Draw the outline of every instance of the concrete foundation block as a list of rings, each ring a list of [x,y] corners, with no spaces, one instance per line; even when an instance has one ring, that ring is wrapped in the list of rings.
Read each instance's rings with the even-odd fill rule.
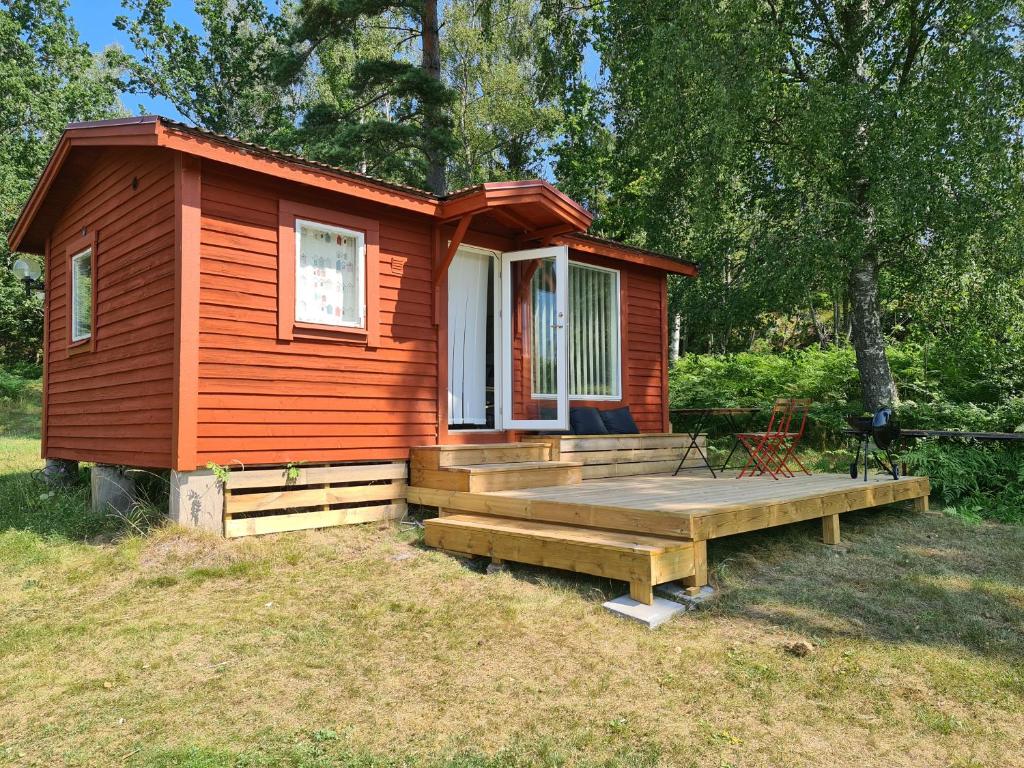
[[[203,469],[187,472],[171,471],[170,482],[169,518],[173,522],[185,527],[203,530],[222,535],[224,531],[224,493],[222,484],[212,471]]]
[[[62,459],[46,459],[45,465],[42,474],[43,480],[47,485],[56,486],[61,486],[73,484],[78,479],[79,465],[78,461]]]
[[[109,465],[98,464],[91,468],[90,472],[91,484],[91,503],[93,511],[100,514],[108,514],[115,513],[123,515],[129,514],[136,502],[137,497],[134,478],[125,468]]]
[[[619,616],[636,621],[652,629],[656,628],[678,614],[686,611],[687,607],[673,601],[655,597],[651,605],[644,604],[632,599],[627,595],[622,596],[608,601],[603,604],[606,609]]]
[[[669,582],[654,586],[655,594],[681,604],[688,610],[695,610],[713,599],[717,594],[716,590],[708,584],[697,589],[685,586],[677,582]]]

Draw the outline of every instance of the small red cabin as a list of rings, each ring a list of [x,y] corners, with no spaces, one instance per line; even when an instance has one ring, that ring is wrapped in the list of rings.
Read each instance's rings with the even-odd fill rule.
[[[461,190],[444,198],[204,132],[158,116],[69,125],[9,238],[13,250],[45,255],[46,305],[42,447],[43,457],[190,472],[206,466],[310,464],[408,460],[410,447],[461,442],[501,442],[525,431],[566,429],[570,405],[629,406],[641,432],[668,432],[666,275],[696,275],[695,264],[587,235],[592,216],[546,181],[496,182]]]

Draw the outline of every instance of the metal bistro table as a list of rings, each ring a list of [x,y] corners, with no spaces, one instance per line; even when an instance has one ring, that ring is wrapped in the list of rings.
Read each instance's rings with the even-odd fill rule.
[[[673,475],[677,475],[682,470],[691,450],[696,450],[704,465],[711,473],[713,477],[718,478],[715,470],[722,471],[728,468],[729,463],[740,444],[735,435],[744,431],[752,419],[762,408],[756,407],[709,407],[705,408],[692,408],[670,409],[670,413],[692,421],[692,429],[687,429],[690,441],[676,470]],[[729,453],[722,465],[714,467],[709,463],[706,445],[704,451],[696,442],[708,420],[719,417],[723,418],[734,436],[733,444]],[[685,469],[701,469],[700,465]]]

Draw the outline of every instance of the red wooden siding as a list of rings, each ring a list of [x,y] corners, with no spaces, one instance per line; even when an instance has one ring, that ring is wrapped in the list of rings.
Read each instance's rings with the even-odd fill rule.
[[[202,189],[197,464],[268,464],[295,461],[328,462],[407,458],[409,447],[436,442],[438,367],[436,333],[432,324],[431,250],[431,218],[278,181],[208,162],[203,168]],[[278,208],[282,200],[374,219],[380,221],[379,344],[373,348],[358,340],[293,338],[290,342],[278,340]]]
[[[171,152],[152,149],[110,150],[97,155],[52,229],[47,260],[44,449],[45,457],[156,467],[170,466],[173,383],[174,257],[174,160]],[[94,235],[96,241],[94,284],[96,306],[91,343],[69,351],[69,333],[67,249]],[[132,189],[132,179],[138,179],[137,189]]]
[[[447,235],[434,217],[216,162],[159,148],[111,147],[77,155],[74,172],[62,177],[61,202],[46,214],[56,218],[48,240],[43,451],[46,457],[190,470],[211,461],[227,466],[407,459],[409,448],[438,442],[502,440],[513,434],[447,433],[444,304],[436,309],[432,265]],[[379,224],[378,279],[375,333],[362,338],[310,333],[282,339],[279,330],[279,228],[281,204],[317,207]],[[628,403],[642,432],[662,431],[667,425],[665,273],[659,269],[571,248],[570,259],[619,270],[621,280],[622,400],[587,403],[605,409]],[[93,238],[96,243],[96,309],[92,341],[69,351],[68,252]],[[512,239],[486,229],[486,219],[476,218],[466,242],[502,249],[518,247]],[[436,295],[447,296],[443,279]]]
[[[662,301],[666,279],[666,274],[652,270],[631,269],[622,273],[626,282],[625,327],[623,333],[623,382],[624,402],[629,404],[640,431],[660,432],[666,429],[664,416],[668,407],[664,384],[667,361],[667,345],[663,343],[664,327],[667,321],[665,308]]]

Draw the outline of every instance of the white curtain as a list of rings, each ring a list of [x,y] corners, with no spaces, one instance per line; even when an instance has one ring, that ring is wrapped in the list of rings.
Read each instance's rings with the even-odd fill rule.
[[[458,251],[455,256],[448,271],[448,423],[452,425],[469,424],[478,425],[486,423],[485,401],[486,393],[486,349],[487,335],[490,331],[487,321],[488,271],[490,256],[470,251]]]

